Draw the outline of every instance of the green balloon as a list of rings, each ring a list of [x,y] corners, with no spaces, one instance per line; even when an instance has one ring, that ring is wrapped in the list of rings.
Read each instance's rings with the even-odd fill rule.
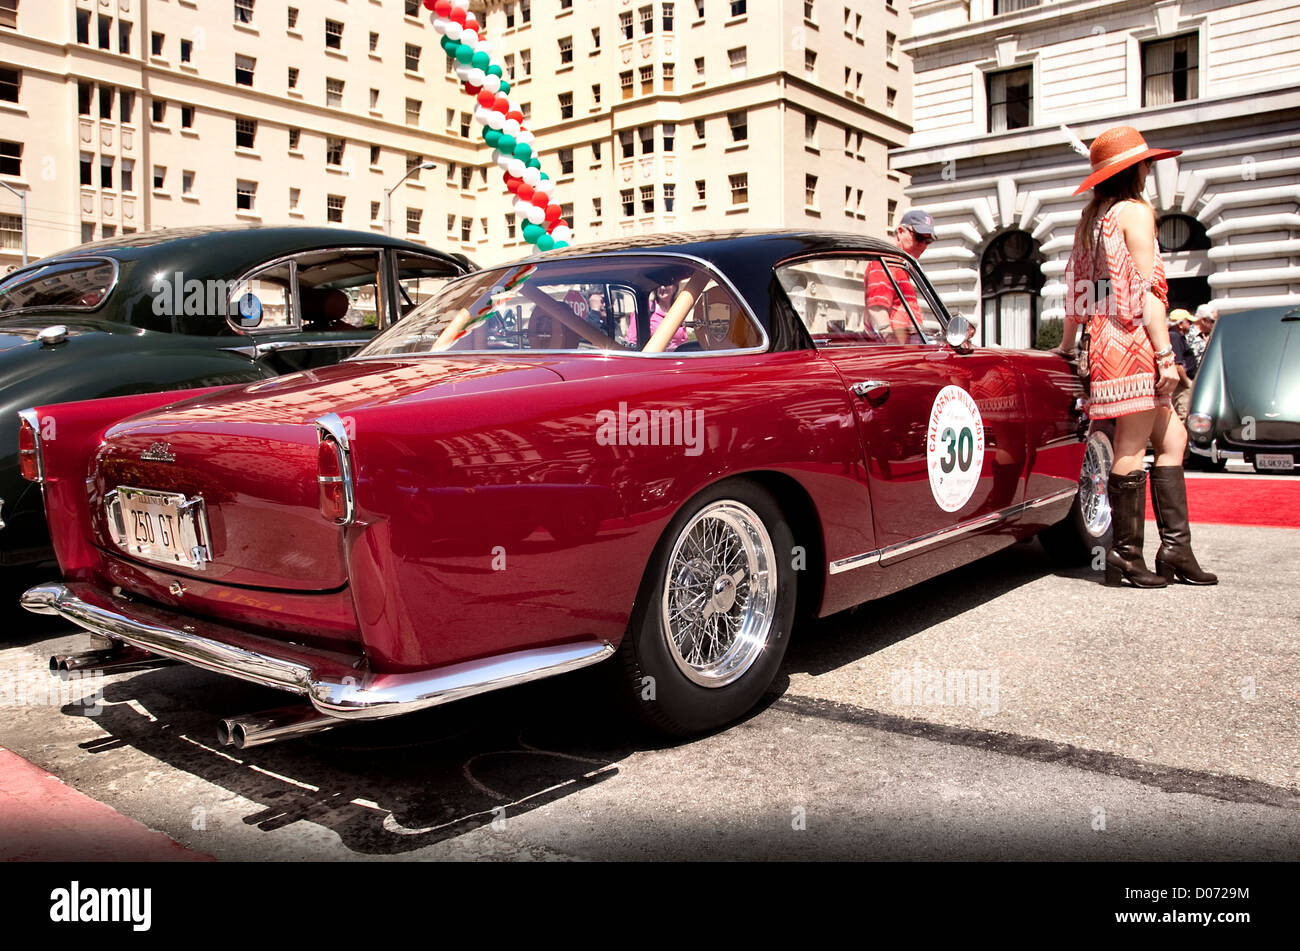
[[[517,143],[514,137],[503,132],[500,135],[497,146],[502,152],[508,154],[513,153]]]
[[[511,84],[507,81],[503,79],[500,84],[499,94],[506,95],[510,92]]]
[[[518,142],[515,146],[513,152],[515,158],[526,161],[532,156],[532,148],[530,144],[525,142]]]
[[[500,131],[488,127],[484,129],[483,136],[485,141],[490,147],[497,148],[499,144],[499,140],[502,134]]]
[[[570,243],[563,241],[555,241],[553,245],[553,249],[559,249],[568,247]]]
[[[454,55],[457,47],[460,45],[458,41],[452,39],[448,36],[444,36],[440,39],[440,43],[445,52],[446,52],[450,55]]]
[[[522,234],[525,240],[530,243],[536,243],[539,236],[545,232],[544,228],[530,222],[524,224],[522,230]]]
[[[526,167],[535,168],[540,169],[541,165],[540,160],[535,155],[526,162]]]
[[[490,57],[488,53],[483,51],[473,53],[471,60],[471,65],[476,68],[481,69],[486,71],[490,64]]]
[[[472,47],[467,44],[459,43],[455,52],[455,57],[460,64],[469,65],[472,60],[474,52]]]
[[[543,233],[538,238],[536,243],[539,249],[543,251],[553,250],[556,243],[553,237],[548,233]]]
[[[488,66],[486,72],[492,75],[499,76],[503,76],[503,70],[501,66],[495,63]]]

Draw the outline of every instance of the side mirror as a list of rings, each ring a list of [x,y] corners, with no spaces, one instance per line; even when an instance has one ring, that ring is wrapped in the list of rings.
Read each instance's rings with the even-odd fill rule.
[[[955,350],[964,350],[969,349],[969,340],[972,330],[971,324],[964,316],[956,315],[951,318],[946,326],[945,339],[946,343]]]

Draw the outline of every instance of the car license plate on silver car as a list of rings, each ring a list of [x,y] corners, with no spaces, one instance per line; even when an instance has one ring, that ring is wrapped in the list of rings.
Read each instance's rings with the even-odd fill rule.
[[[201,569],[209,559],[210,547],[205,508],[202,498],[190,499],[181,494],[160,492],[119,486],[107,501],[107,520],[116,544],[126,552],[149,561]]]
[[[1255,463],[1259,469],[1289,471],[1294,468],[1294,457],[1289,454],[1256,454]]]

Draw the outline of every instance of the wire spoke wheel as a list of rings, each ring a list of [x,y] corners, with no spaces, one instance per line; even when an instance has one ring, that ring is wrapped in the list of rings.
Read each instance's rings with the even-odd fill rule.
[[[678,668],[692,683],[707,687],[723,687],[743,676],[767,648],[775,616],[775,549],[762,519],[749,507],[735,500],[721,500],[708,505],[687,522],[677,538],[667,564],[661,604],[662,626],[669,651]]]
[[[1111,525],[1111,510],[1107,488],[1113,457],[1110,443],[1104,434],[1094,433],[1088,440],[1080,477],[1079,501],[1084,527],[1093,538],[1100,538],[1106,534]]]

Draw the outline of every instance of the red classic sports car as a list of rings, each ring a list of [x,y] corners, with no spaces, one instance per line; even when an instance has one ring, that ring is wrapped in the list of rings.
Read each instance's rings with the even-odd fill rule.
[[[221,739],[242,746],[426,708],[462,697],[603,662],[631,708],[647,724],[678,735],[711,729],[744,715],[771,684],[798,616],[824,616],[907,587],[1036,534],[1064,554],[1091,548],[1078,500],[1086,423],[1071,367],[1052,354],[971,348],[966,320],[948,315],[916,263],[892,245],[856,236],[788,232],[676,235],[563,250],[461,277],[345,363],[248,385],[37,407],[22,414],[23,471],[42,485],[63,580],[28,590],[22,601],[30,611],[59,614],[98,635],[98,651],[52,659],[55,670],[120,669],[180,661],[300,695],[309,703],[222,721]]]

